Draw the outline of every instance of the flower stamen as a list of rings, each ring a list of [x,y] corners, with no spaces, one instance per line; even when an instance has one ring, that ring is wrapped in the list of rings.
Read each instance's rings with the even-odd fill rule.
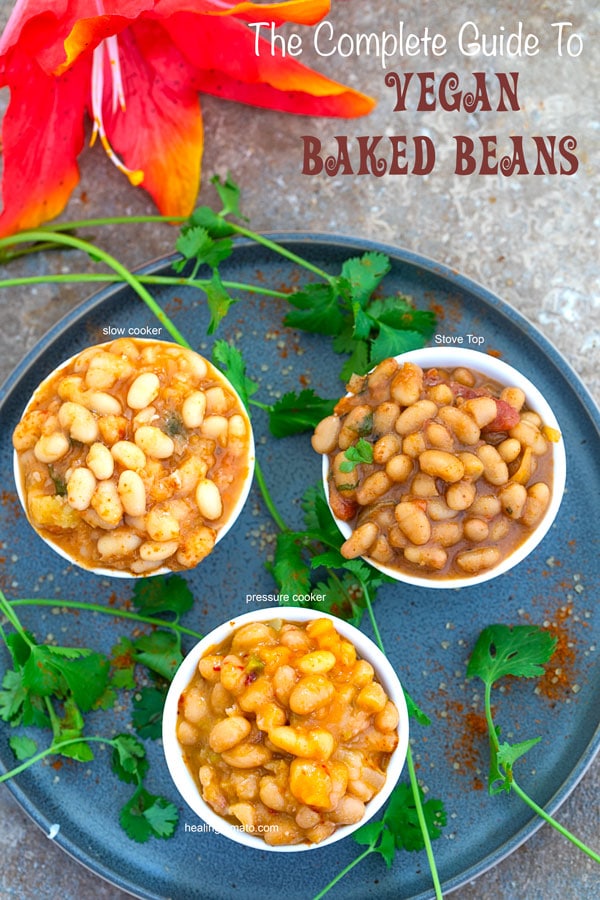
[[[104,95],[105,60],[108,59],[112,90],[112,112],[116,112],[118,106],[124,112],[126,108],[117,36],[113,35],[105,39],[94,49],[92,64],[91,89],[92,111],[94,124],[90,145],[93,145],[98,136],[107,155],[111,161],[120,171],[126,175],[132,185],[137,186],[143,181],[144,175],[143,171],[131,169],[125,165],[112,148],[108,139],[104,125],[102,112]]]

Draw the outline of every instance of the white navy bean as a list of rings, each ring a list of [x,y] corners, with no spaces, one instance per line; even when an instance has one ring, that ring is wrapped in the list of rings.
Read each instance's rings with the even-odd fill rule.
[[[175,446],[173,441],[170,436],[163,432],[156,426],[142,425],[137,430],[134,437],[135,443],[145,454],[155,459],[166,459],[172,456]]]
[[[146,458],[145,454],[141,448],[131,441],[124,440],[118,441],[112,445],[110,452],[114,460],[126,469],[136,470],[144,468],[146,464]]]
[[[218,486],[211,480],[207,478],[203,478],[199,482],[196,488],[195,495],[196,503],[202,516],[210,521],[216,520],[222,515],[223,507],[222,500]]]
[[[139,548],[139,554],[142,560],[149,562],[158,562],[166,560],[176,552],[179,546],[177,541],[158,542],[156,541],[144,541]]]
[[[101,558],[120,557],[127,556],[137,550],[142,542],[142,538],[138,535],[128,529],[117,529],[102,535],[97,542],[97,548]]]
[[[158,396],[160,389],[160,381],[157,375],[152,372],[146,372],[141,374],[134,380],[129,389],[127,395],[127,405],[132,409],[140,410],[150,405]]]
[[[48,464],[56,462],[67,454],[70,448],[70,443],[67,437],[61,432],[58,431],[48,435],[42,435],[35,444],[33,452],[38,461]]]
[[[96,486],[96,479],[93,473],[86,467],[76,467],[71,473],[67,483],[67,501],[72,508],[81,511],[87,509],[90,505]]]
[[[114,459],[110,449],[101,442],[94,442],[91,446],[86,458],[86,464],[98,480],[104,480],[112,477],[114,470]]]
[[[84,443],[91,444],[96,441],[99,435],[99,430],[98,423],[91,411],[82,405],[71,401],[65,401],[59,409],[58,416],[61,427],[75,440]]]
[[[120,474],[118,482],[118,494],[121,503],[127,515],[135,517],[144,515],[146,508],[146,490],[143,480],[137,472],[127,469]]]
[[[207,398],[204,392],[197,390],[188,395],[185,399],[183,403],[181,412],[184,425],[190,429],[198,428],[203,422],[207,407]]]

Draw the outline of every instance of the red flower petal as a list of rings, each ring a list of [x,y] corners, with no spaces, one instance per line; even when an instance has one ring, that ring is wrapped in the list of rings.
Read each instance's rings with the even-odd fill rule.
[[[141,13],[154,7],[154,0],[103,0],[104,15],[100,16],[98,3],[93,0],[53,0],[52,4],[38,0],[18,0],[0,40],[0,56],[10,58],[10,51],[17,46],[40,66],[46,72],[60,74],[83,52],[92,49],[105,37],[125,27]]]
[[[255,34],[235,19],[216,17],[199,17],[184,13],[176,13],[163,23],[173,41],[191,64],[197,67],[195,87],[199,90],[237,101],[294,113],[350,117],[363,115],[371,111],[376,102],[371,98],[323,76],[292,58],[271,55],[270,43],[261,39],[259,55],[255,54]]]
[[[272,21],[277,25],[286,22],[310,25],[320,21],[330,10],[331,5],[330,0],[284,0],[278,3],[260,3],[244,2],[227,4],[218,0],[198,0],[186,3],[181,0],[158,0],[154,8],[153,15],[165,19],[178,12],[222,16],[235,16],[245,21]]]
[[[11,82],[11,99],[3,121],[3,148],[4,166],[2,186],[4,210],[0,217],[0,236],[35,226],[58,215],[62,210],[79,179],[79,171],[75,161],[84,143],[83,113],[89,82],[89,65],[82,63],[60,78],[45,75],[36,64],[23,55],[17,53],[13,64],[19,76]]]
[[[202,120],[197,92],[190,86],[185,62],[157,24],[141,20],[119,37],[121,65],[126,99],[126,111],[117,110],[113,115],[106,104],[105,125],[111,144],[127,166],[144,172],[142,185],[152,196],[161,212],[166,215],[189,215],[193,209],[199,186],[203,139]]]

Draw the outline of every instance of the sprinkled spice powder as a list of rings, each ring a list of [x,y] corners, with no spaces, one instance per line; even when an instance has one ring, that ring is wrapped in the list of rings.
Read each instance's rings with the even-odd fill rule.
[[[544,627],[557,641],[555,650],[546,668],[545,674],[540,678],[536,687],[536,692],[550,700],[555,701],[562,699],[567,695],[577,693],[578,687],[575,683],[576,673],[575,665],[577,655],[576,640],[566,625],[573,618],[573,608],[572,603],[566,603],[555,611],[552,621],[548,620],[544,621]]]
[[[487,725],[485,714],[474,709],[466,709],[464,703],[447,699],[445,706],[445,715],[441,717],[447,719],[453,738],[448,747],[447,757],[449,763],[456,772],[472,776],[471,786],[473,790],[483,790],[485,786],[484,780],[481,776],[486,764],[484,754],[487,743]]]

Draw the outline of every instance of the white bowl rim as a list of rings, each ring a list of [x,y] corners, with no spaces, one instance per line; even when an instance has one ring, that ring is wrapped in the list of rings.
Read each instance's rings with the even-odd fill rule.
[[[448,590],[475,586],[493,579],[511,570],[533,552],[551,528],[563,499],[566,481],[566,458],[564,438],[555,414],[547,400],[529,378],[504,361],[485,352],[453,346],[422,348],[400,354],[394,357],[398,362],[412,362],[424,368],[435,366],[470,367],[500,382],[521,388],[525,392],[527,406],[541,416],[544,424],[561,432],[561,439],[553,445],[553,472],[551,501],[541,521],[534,530],[516,549],[493,568],[474,576],[447,578],[428,578],[391,568],[367,556],[363,557],[369,564],[397,582],[433,589],[444,589]],[[327,455],[322,456],[322,478],[326,498],[329,506],[328,478],[329,462]],[[353,533],[350,525],[336,517],[330,507],[333,518],[345,539]]]
[[[215,547],[233,526],[241,513],[250,492],[254,476],[256,453],[254,435],[250,417],[240,396],[225,374],[220,371],[210,360],[192,348],[186,348],[174,341],[132,336],[132,340],[137,343],[152,344],[160,344],[183,349],[193,353],[203,359],[225,383],[237,399],[249,429],[248,470],[241,492],[225,524],[217,531]],[[59,546],[43,535],[32,525],[33,530],[44,543],[60,557],[83,571],[104,577],[137,579],[169,574],[174,571],[165,566],[143,573],[137,573],[97,566],[86,566],[71,556]],[[67,367],[82,354],[93,347],[109,347],[115,340],[90,345],[74,354],[54,368],[38,385],[29,397],[21,415],[23,415],[37,394],[47,382],[53,379],[58,372]],[[13,475],[18,498],[25,515],[29,519],[22,483],[18,452],[13,449]]]
[[[225,622],[210,632],[190,650],[177,670],[169,688],[163,709],[162,734],[163,750],[170,775],[180,794],[192,811],[214,831],[248,847],[263,851],[294,852],[319,849],[345,838],[368,821],[381,809],[399,780],[407,756],[409,736],[409,716],[401,683],[389,660],[365,633],[341,619],[317,610],[299,607],[273,606],[239,615]],[[320,618],[330,619],[340,634],[354,644],[360,657],[370,661],[389,698],[396,704],[399,715],[399,742],[390,759],[386,774],[386,782],[378,794],[366,804],[366,813],[362,820],[354,825],[339,826],[333,834],[320,843],[271,846],[261,839],[237,827],[215,813],[203,799],[182,757],[182,749],[176,736],[177,709],[180,696],[191,680],[200,659],[208,650],[224,641],[233,631],[250,622],[267,622],[279,619],[284,621],[303,622]]]

